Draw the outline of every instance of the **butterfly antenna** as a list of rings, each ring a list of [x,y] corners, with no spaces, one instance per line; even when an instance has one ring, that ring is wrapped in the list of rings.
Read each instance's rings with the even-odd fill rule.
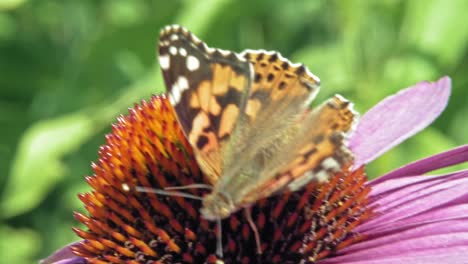
[[[160,195],[176,197],[182,197],[195,200],[202,200],[202,197],[186,193],[175,191],[171,191],[140,186],[136,186],[132,188],[137,192],[148,193],[152,193]],[[124,183],[123,185],[122,183],[122,189],[127,192],[131,190],[132,189],[129,185]]]
[[[191,184],[183,186],[167,187],[163,189],[166,190],[176,190],[193,189],[204,189],[213,190],[213,186],[212,186],[205,184]]]
[[[256,243],[257,250],[257,254],[261,255],[262,253],[260,237],[258,230],[252,218],[251,212],[251,208],[250,207],[246,208],[248,207],[244,208],[244,212],[247,220],[254,234],[255,239]]]

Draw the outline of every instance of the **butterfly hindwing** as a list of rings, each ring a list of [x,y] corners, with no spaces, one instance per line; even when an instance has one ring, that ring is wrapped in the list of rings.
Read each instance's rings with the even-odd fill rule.
[[[319,79],[308,71],[303,64],[293,64],[276,52],[258,51],[247,50],[240,54],[253,64],[254,74],[254,78],[246,104],[245,113],[245,120],[234,130],[233,137],[243,137],[236,140],[235,148],[225,153],[225,167],[228,171],[230,167],[229,161],[237,162],[239,160],[234,156],[238,156],[249,151],[255,152],[263,148],[269,148],[265,145],[271,144],[273,137],[286,133],[291,124],[295,123],[309,106],[310,102],[313,100],[319,89]]]
[[[272,51],[259,51],[247,50],[241,54],[251,62],[254,68],[254,81],[249,96],[246,112],[250,119],[250,125],[256,127],[267,120],[270,115],[275,113],[275,117],[281,118],[282,116],[295,118],[304,111],[315,97],[319,89],[320,80],[306,69],[308,68],[301,64],[294,64],[282,57],[279,53]]]
[[[248,61],[244,58],[233,52],[210,48],[191,33],[184,28],[176,25],[167,27],[161,31],[159,45],[159,59],[170,101],[174,108],[179,122],[187,138],[194,149],[197,161],[209,180],[213,184],[217,181],[222,171],[222,146],[229,138],[240,116],[244,111],[246,99],[249,91],[252,72]]]
[[[291,63],[276,52],[256,51],[247,51],[241,54],[252,63],[254,68],[254,77],[245,112],[246,119],[234,131],[231,139],[235,142],[227,152],[223,153],[224,175],[218,184],[218,188],[231,194],[237,203],[247,205],[288,187],[298,189],[310,181],[327,180],[330,175],[352,160],[352,156],[346,146],[345,138],[355,120],[355,114],[350,103],[337,95],[312,111],[309,105],[319,90],[319,79],[309,72],[303,65]]]
[[[245,195],[243,203],[248,204],[258,200],[258,196],[265,197],[269,196],[273,193],[288,189],[292,191],[298,190],[310,182],[326,182],[332,176],[343,169],[343,167],[350,165],[353,160],[353,156],[347,145],[347,138],[352,130],[357,118],[357,114],[353,109],[352,104],[348,101],[337,94],[315,109],[305,114],[301,122],[302,131],[299,133],[299,137],[284,150],[288,155],[279,155],[282,159],[286,160],[286,164],[277,170],[274,176],[257,187],[255,191]]]
[[[223,161],[224,175],[216,187],[232,194],[235,200],[241,199],[246,194],[265,184],[274,178],[277,171],[287,165],[288,159],[288,151],[293,151],[291,144],[298,140],[302,125],[300,121],[319,89],[319,79],[308,71],[304,65],[292,63],[276,52],[260,51],[252,51],[248,50],[240,54],[252,63],[254,70],[254,77],[245,109],[245,119],[241,121],[233,132],[230,142],[223,153]]]

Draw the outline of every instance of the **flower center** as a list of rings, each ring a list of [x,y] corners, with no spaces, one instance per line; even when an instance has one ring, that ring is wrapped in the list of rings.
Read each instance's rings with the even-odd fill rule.
[[[200,215],[201,202],[197,200],[124,190],[122,184],[161,189],[172,186],[182,186],[205,182],[193,156],[192,151],[177,123],[167,100],[161,96],[155,97],[148,103],[144,102],[130,111],[130,115],[119,119],[111,134],[106,137],[108,143],[100,149],[99,163],[93,165],[94,175],[86,178],[94,191],[79,196],[85,205],[88,216],[76,212],[75,217],[86,226],[88,230],[74,229],[77,234],[85,240],[73,249],[76,254],[84,257],[91,263],[232,263],[314,263],[363,238],[352,230],[370,216],[371,211],[367,206],[367,195],[371,189],[365,185],[366,179],[363,167],[353,172],[347,167],[324,184],[310,183],[302,190],[295,192],[285,192],[261,200],[251,206],[251,216],[260,237],[262,255],[257,254],[258,250],[255,235],[242,210],[231,215],[221,222],[222,236],[217,236],[216,222],[206,220]],[[223,259],[219,261],[215,255],[218,237],[222,237]],[[201,197],[208,194],[210,190],[188,189],[188,193]]]

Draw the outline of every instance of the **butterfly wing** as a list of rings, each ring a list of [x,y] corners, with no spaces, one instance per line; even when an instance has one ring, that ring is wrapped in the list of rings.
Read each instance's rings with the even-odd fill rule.
[[[313,111],[309,111],[309,105],[319,90],[319,80],[302,65],[293,64],[276,52],[254,51],[247,51],[239,55],[232,52],[209,48],[184,28],[177,26],[169,26],[161,32],[159,48],[159,58],[170,101],[174,107],[178,120],[192,147],[199,165],[213,187],[212,194],[221,193],[231,199],[236,209],[286,188],[294,190],[313,180],[325,180],[335,171],[352,160],[352,156],[346,147],[345,139],[352,126],[355,116],[350,104],[340,97],[335,97]]]
[[[241,120],[232,135],[223,159],[224,174],[216,186],[219,190],[228,193],[237,205],[246,205],[288,187],[298,189],[308,182],[314,180],[326,180],[332,172],[353,159],[345,144],[345,139],[353,124],[355,115],[350,104],[340,97],[335,97],[313,111],[309,111],[309,106],[319,89],[319,79],[310,73],[303,65],[293,64],[276,52],[254,51],[247,51],[241,54],[252,63],[254,68],[254,78],[245,110],[245,120]]]
[[[266,171],[262,171],[264,181],[259,182],[255,189],[245,194],[243,199],[242,204],[249,204],[259,199],[259,197],[266,197],[283,190],[296,191],[311,182],[325,182],[332,176],[343,169],[343,167],[350,165],[353,159],[353,155],[347,146],[347,138],[354,125],[357,115],[353,110],[351,103],[340,96],[336,95],[317,108],[307,113],[301,121],[303,128],[299,134],[302,135],[297,138],[282,152],[278,155],[278,159],[284,159],[286,162],[276,168],[273,173]]]
[[[250,64],[246,59],[232,52],[210,48],[191,33],[182,27],[175,25],[164,28],[160,33],[159,48],[159,60],[168,92],[167,93],[176,113],[177,118],[188,140],[193,148],[198,163],[208,180],[214,185],[222,173],[222,149],[224,144],[229,141],[229,137],[245,107],[246,98],[248,97],[252,72]]]
[[[319,89],[319,79],[308,71],[304,65],[291,63],[277,52],[255,51],[248,50],[240,54],[252,63],[254,70],[254,77],[245,108],[245,118],[241,119],[238,125],[232,134],[231,142],[224,154],[224,167],[226,171],[237,171],[237,167],[244,167],[244,163],[251,161],[251,156],[255,153],[273,150],[269,147],[277,140],[283,140],[285,136],[289,138],[296,128],[292,127],[308,107],[310,103],[315,97]],[[273,156],[277,153],[264,153]]]

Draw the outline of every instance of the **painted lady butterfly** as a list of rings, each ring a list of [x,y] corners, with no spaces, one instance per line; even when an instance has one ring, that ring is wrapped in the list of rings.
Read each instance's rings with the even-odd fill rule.
[[[353,157],[346,145],[346,138],[352,129],[356,116],[351,103],[337,95],[313,110],[309,110],[309,105],[319,90],[319,79],[308,71],[304,65],[292,63],[276,52],[247,50],[239,54],[229,51],[210,48],[182,26],[168,26],[161,31],[159,45],[159,62],[162,70],[170,101],[174,108],[179,122],[187,138],[194,150],[196,160],[212,187],[211,193],[203,197],[201,215],[208,220],[217,220],[225,218],[241,208],[245,208],[260,199],[285,190],[297,190],[312,181],[325,181],[346,164],[351,163]]]

